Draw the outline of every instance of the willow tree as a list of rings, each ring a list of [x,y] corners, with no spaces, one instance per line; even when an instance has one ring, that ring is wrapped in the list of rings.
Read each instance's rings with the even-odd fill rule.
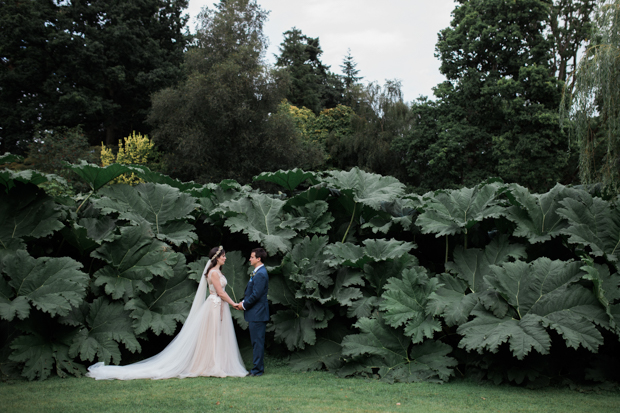
[[[594,22],[593,40],[582,57],[575,75],[575,88],[568,113],[574,122],[574,130],[580,149],[580,174],[582,182],[586,184],[601,183],[611,193],[620,193],[620,16],[620,0],[599,0]]]

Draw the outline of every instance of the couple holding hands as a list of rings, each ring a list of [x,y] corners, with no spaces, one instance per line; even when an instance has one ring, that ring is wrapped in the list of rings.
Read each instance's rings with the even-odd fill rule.
[[[268,275],[263,262],[267,255],[264,249],[258,248],[252,250],[249,260],[254,269],[245,290],[244,299],[236,304],[225,291],[227,280],[220,270],[226,260],[225,250],[220,246],[212,249],[209,254],[209,260],[204,270],[189,314],[180,332],[165,349],[156,355],[139,362],[124,366],[105,366],[103,362],[96,363],[88,368],[87,376],[97,379],[156,379],[193,377],[202,376],[227,377],[261,376],[264,372],[264,351],[266,324],[269,318],[267,295],[268,287]],[[253,367],[248,374],[240,354],[229,305],[244,312],[244,318],[248,322],[253,354]]]

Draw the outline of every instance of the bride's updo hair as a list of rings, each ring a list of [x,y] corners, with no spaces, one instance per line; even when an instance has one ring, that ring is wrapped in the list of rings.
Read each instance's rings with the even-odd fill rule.
[[[211,249],[208,255],[212,263],[214,266],[216,262],[219,257],[225,254],[225,251],[222,246],[218,246],[220,247],[215,247]]]

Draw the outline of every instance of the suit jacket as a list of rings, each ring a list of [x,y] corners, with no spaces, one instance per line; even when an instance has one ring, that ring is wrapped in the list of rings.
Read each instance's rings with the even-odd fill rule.
[[[268,286],[268,274],[264,265],[263,265],[250,280],[247,285],[245,290],[243,302],[244,312],[244,317],[246,321],[256,321],[265,322],[269,320],[269,311],[267,298]]]

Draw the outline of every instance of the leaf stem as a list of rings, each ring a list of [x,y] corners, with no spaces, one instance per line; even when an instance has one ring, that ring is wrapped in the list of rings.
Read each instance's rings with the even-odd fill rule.
[[[346,231],[342,240],[342,243],[344,243],[348,234],[349,230],[351,227],[355,216],[357,203],[354,203],[354,208],[352,216],[348,227]]]
[[[77,209],[76,211],[76,215],[77,214],[86,201],[94,194],[94,189],[87,197],[80,205]]]

